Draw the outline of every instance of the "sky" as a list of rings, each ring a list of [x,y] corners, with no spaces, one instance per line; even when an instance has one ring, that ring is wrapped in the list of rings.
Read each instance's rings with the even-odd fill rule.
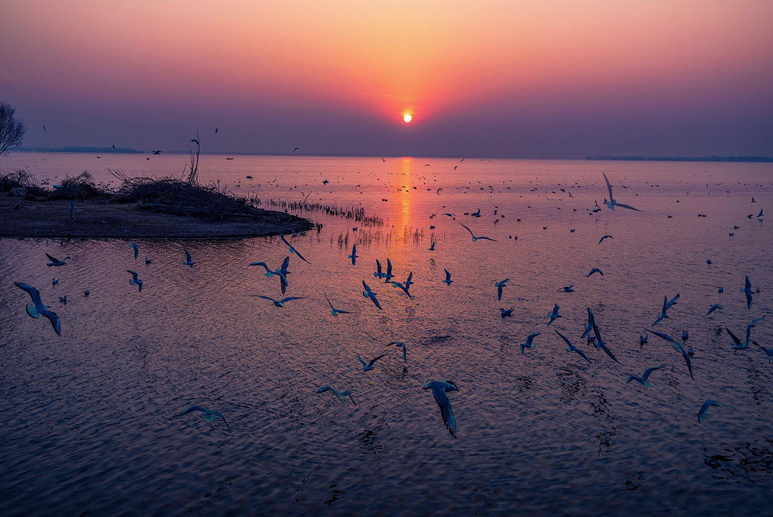
[[[773,155],[773,2],[765,0],[262,0],[0,0],[0,100],[11,104],[27,127],[24,147],[109,146],[182,151],[198,130],[203,153],[291,153],[296,146],[302,154],[453,156],[532,158],[583,158],[589,155],[689,156],[720,155]],[[402,120],[407,112],[414,116],[409,124]]]

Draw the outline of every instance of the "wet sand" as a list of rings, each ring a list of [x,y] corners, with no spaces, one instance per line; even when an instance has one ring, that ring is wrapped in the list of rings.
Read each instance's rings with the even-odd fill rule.
[[[207,220],[194,217],[165,214],[141,208],[136,204],[126,204],[83,202],[76,202],[74,217],[70,218],[70,207],[67,201],[34,201],[13,197],[0,197],[0,237],[93,238],[166,238],[199,239],[250,237],[262,236],[310,230],[314,225],[309,221],[283,212],[256,209],[256,218],[241,218],[237,220]]]

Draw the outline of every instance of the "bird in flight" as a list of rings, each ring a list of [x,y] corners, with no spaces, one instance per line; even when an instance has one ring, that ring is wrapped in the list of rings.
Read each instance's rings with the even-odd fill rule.
[[[451,407],[450,401],[446,393],[450,391],[460,391],[452,380],[436,380],[426,383],[423,387],[426,389],[431,389],[434,398],[440,409],[442,418],[444,423],[452,436],[456,439],[456,428],[457,430],[456,420]]]
[[[402,348],[402,354],[404,362],[407,362],[407,354],[406,345],[404,342],[394,341],[389,343],[386,346],[396,345],[397,347]]]
[[[138,291],[141,292],[143,288],[143,283],[141,279],[139,279],[138,274],[137,272],[130,270],[126,271],[132,275],[132,279],[129,281],[130,285],[137,285],[138,287]]]
[[[26,305],[26,310],[29,316],[36,319],[41,315],[42,315],[49,319],[57,335],[61,336],[61,327],[59,318],[57,314],[49,310],[47,306],[43,303],[38,290],[34,287],[24,283],[14,282],[15,285],[25,291],[31,296],[32,303]]]
[[[609,201],[607,201],[605,197],[604,203],[609,209],[613,210],[617,207],[625,208],[636,211],[642,211],[629,205],[620,203],[615,200],[612,193],[612,187],[605,173],[602,173],[604,177],[608,189],[609,197]]]
[[[475,242],[478,240],[488,240],[497,242],[496,241],[496,240],[492,238],[484,236],[475,236],[469,227],[468,227],[462,223],[460,223],[470,234],[472,237],[472,241]]]
[[[645,370],[641,377],[633,375],[629,375],[626,383],[630,383],[632,381],[636,381],[643,385],[645,390],[649,387],[651,387],[651,385],[648,381],[649,376],[656,370],[664,368],[667,365],[663,364],[658,366],[649,368]]]
[[[521,344],[520,346],[522,354],[523,353],[524,353],[525,348],[529,348],[532,349],[536,348],[536,347],[533,342],[535,338],[536,337],[542,333],[540,332],[534,332],[536,333],[529,334],[526,339],[526,342]]]
[[[69,255],[63,260],[59,260],[50,255],[51,254],[46,253],[46,255],[50,262],[46,264],[48,267],[57,266],[62,266],[66,265],[66,261],[70,259]]]
[[[719,402],[709,399],[707,399],[702,405],[698,413],[698,420],[700,424],[706,417],[708,411],[711,406],[722,406]]]
[[[134,242],[133,242],[129,245],[134,251],[134,255],[135,261],[138,257],[139,249],[138,245]]]
[[[363,292],[363,296],[366,297],[370,298],[376,307],[382,310],[383,310],[378,300],[377,299],[375,294],[367,284],[366,284],[363,279],[362,283],[365,290]]]
[[[711,314],[713,312],[724,308],[722,305],[718,304],[713,304],[709,309],[706,315],[707,316]]]
[[[591,271],[586,275],[586,278],[591,276],[596,273],[600,274],[603,278],[604,274],[599,268],[595,267],[593,267]]]
[[[753,296],[752,298],[753,293],[750,281],[747,274],[745,279],[745,283],[744,288],[741,289],[741,292],[745,293],[747,304],[747,309],[750,309],[753,302]],[[54,265],[60,265],[59,263]]]
[[[363,369],[363,371],[369,371],[373,369],[374,367],[375,362],[382,358],[386,356],[386,354],[383,354],[374,358],[367,363],[357,354],[356,356],[359,361],[362,365]]]
[[[446,269],[444,269],[446,277],[445,278],[445,279],[441,282],[447,284],[449,287],[453,282],[453,280],[451,278],[451,273]]]
[[[351,312],[349,311],[335,309],[326,294],[325,292],[324,294],[326,299],[331,309],[331,313],[332,315],[338,317],[336,316],[340,313],[344,314],[348,314]]]
[[[350,391],[349,390],[341,391],[340,392],[329,386],[325,386],[318,389],[316,393],[322,393],[327,391],[331,391],[338,397],[341,402],[345,402],[345,397],[349,397],[353,404],[356,405],[356,403]]]
[[[561,339],[568,345],[567,351],[575,352],[585,359],[586,361],[590,363],[592,362],[583,351],[576,347],[570,342],[568,338],[567,338],[557,330],[553,329]]]
[[[303,257],[304,256],[299,252],[285,239],[284,235],[280,235],[281,239],[288,247],[291,254],[295,254],[302,260],[310,264],[311,264],[308,260]]]
[[[613,237],[612,236],[607,234],[607,235],[602,236],[598,243],[599,244],[601,244],[604,240],[610,238],[608,239],[613,239]]]
[[[550,320],[547,325],[551,325],[554,321],[556,319],[562,317],[559,313],[559,305],[555,304],[553,309],[552,310],[547,316],[551,319]]]
[[[189,253],[187,249],[183,248],[186,256],[186,260],[182,262],[184,263],[182,264],[187,265],[191,267],[191,268],[194,267],[194,263],[192,260],[191,254]]]
[[[225,424],[229,432],[231,432],[231,429],[226,420],[223,414],[217,411],[207,409],[197,405],[193,405],[182,412],[177,416],[183,416],[187,414],[195,411],[203,413],[206,420],[211,421],[220,418]]]
[[[506,287],[508,282],[509,282],[509,278],[502,280],[495,283],[496,288],[497,286],[498,300],[501,301],[502,296],[503,292],[503,288]]]
[[[269,297],[262,295],[258,295],[256,296],[270,301],[277,307],[284,307],[284,303],[285,303],[292,300],[302,299],[306,297],[286,297],[278,301],[270,297]]]
[[[647,331],[669,342],[674,349],[678,352],[682,354],[689,371],[691,378],[694,379],[690,356],[688,352],[684,350],[681,344],[679,343],[667,334],[655,331],[648,329],[644,329]]]
[[[351,259],[351,261],[352,265],[356,265],[356,260],[357,256],[356,251],[356,244],[353,244],[352,251],[352,253],[347,257]]]

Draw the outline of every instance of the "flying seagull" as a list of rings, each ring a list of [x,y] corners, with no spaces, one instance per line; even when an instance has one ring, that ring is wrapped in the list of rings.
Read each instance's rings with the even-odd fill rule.
[[[522,354],[523,353],[524,353],[525,348],[535,349],[535,346],[533,342],[535,337],[541,334],[541,332],[534,332],[536,333],[529,334],[526,339],[526,342],[521,344],[520,346]]]
[[[15,285],[25,291],[31,296],[32,302],[25,307],[28,315],[36,319],[41,315],[42,315],[49,319],[57,335],[61,336],[61,329],[59,317],[56,313],[49,311],[47,306],[43,303],[38,290],[32,286],[24,283],[14,282]]]
[[[129,245],[134,251],[134,255],[135,261],[138,257],[139,249],[138,245],[134,242],[133,242]]]
[[[331,391],[338,397],[341,402],[344,402],[346,397],[349,397],[354,405],[357,405],[350,391],[349,390],[341,391],[340,392],[329,386],[325,386],[318,389],[316,393],[322,393],[327,391]]]
[[[130,285],[137,285],[138,287],[139,292],[141,292],[143,288],[143,284],[142,280],[138,278],[138,273],[134,271],[130,270],[126,271],[132,275],[132,279],[129,281]]]
[[[51,256],[50,254],[46,253],[47,258],[51,261],[47,264],[48,267],[55,266],[62,266],[66,265],[66,261],[70,259],[69,255],[63,260],[59,260]]]
[[[592,362],[583,351],[574,346],[566,337],[557,330],[553,329],[563,340],[568,346],[567,351],[575,352],[585,359],[586,361],[590,363]]]
[[[197,405],[193,405],[178,415],[178,416],[182,416],[187,414],[191,412],[198,411],[203,413],[206,420],[211,421],[215,420],[216,418],[220,418],[225,424],[229,432],[231,432],[231,429],[226,420],[223,414],[217,411],[210,410]]]
[[[287,245],[291,254],[295,254],[302,260],[310,264],[311,264],[308,260],[304,258],[302,254],[299,252],[285,239],[284,235],[279,236],[283,242]]]
[[[750,309],[753,302],[752,294],[753,293],[750,281],[747,274],[745,279],[745,283],[744,288],[741,289],[741,292],[745,293],[747,304],[747,309]],[[62,265],[60,264],[53,264],[56,265]],[[51,264],[47,264],[50,266]]]
[[[191,268],[194,267],[194,263],[192,260],[191,254],[189,253],[187,249],[183,248],[186,256],[186,260],[182,262],[184,263],[182,264],[187,265],[191,267]]]
[[[501,281],[496,282],[495,285],[497,287],[498,299],[500,302],[502,297],[503,292],[503,288],[506,287],[510,279],[508,278]]]
[[[614,210],[616,206],[636,211],[640,211],[640,210],[629,205],[620,203],[615,200],[612,193],[612,187],[605,173],[602,173],[604,177],[608,189],[609,197],[609,201],[607,201],[605,197],[604,203],[609,209]]]
[[[453,282],[453,280],[451,278],[451,273],[446,269],[444,269],[446,277],[445,280],[442,281],[442,283],[446,283],[449,287]]]
[[[562,317],[559,313],[559,305],[555,304],[553,309],[552,310],[547,316],[551,319],[550,320],[547,325],[550,326],[553,322],[556,319]]]
[[[604,274],[599,268],[595,267],[593,267],[591,271],[586,275],[586,278],[591,276],[595,273],[599,273],[603,278]]]
[[[707,399],[702,405],[698,413],[698,420],[700,424],[705,418],[708,411],[711,406],[722,406],[719,402],[709,399]]]
[[[377,299],[375,294],[370,288],[363,280],[362,283],[365,290],[363,292],[363,296],[366,297],[370,298],[376,307],[382,310],[383,310],[378,300]]]
[[[613,239],[614,237],[610,235],[607,234],[607,235],[602,236],[598,243],[599,244],[600,244],[606,239]]]
[[[645,370],[641,377],[633,375],[629,375],[626,383],[630,383],[632,381],[636,381],[643,385],[645,390],[649,387],[651,387],[651,385],[648,381],[649,376],[656,370],[664,368],[667,365],[663,364],[658,366],[649,368]]]
[[[426,389],[431,389],[435,400],[439,406],[444,423],[453,437],[456,438],[456,420],[453,413],[450,402],[446,394],[448,391],[460,391],[455,383],[449,380],[436,380],[426,383],[423,387]]]
[[[407,357],[406,344],[403,342],[394,341],[389,343],[385,346],[395,345],[402,349],[402,353],[404,362],[407,362]]]
[[[682,354],[689,371],[691,378],[694,379],[691,361],[689,353],[685,351],[681,344],[679,343],[667,334],[655,331],[648,329],[644,329],[647,331],[669,342],[674,349],[678,352]]]
[[[352,253],[347,257],[351,259],[351,261],[352,265],[356,265],[356,260],[357,256],[356,251],[356,244],[353,244],[352,251]]]
[[[302,299],[306,297],[286,297],[278,301],[270,297],[262,295],[257,295],[257,297],[258,297],[269,300],[270,301],[277,307],[284,307],[284,303],[285,303],[292,300]]]
[[[324,293],[329,305],[331,309],[331,313],[332,315],[337,317],[338,313],[348,314],[351,312],[349,311],[335,309],[332,304],[326,294],[327,293]]]
[[[367,363],[357,354],[356,356],[359,361],[362,365],[363,369],[363,371],[369,371],[373,369],[374,367],[374,363],[380,359],[386,356],[386,354],[383,354],[374,358]]]
[[[475,242],[478,240],[484,240],[497,241],[494,239],[489,237],[483,236],[475,236],[469,227],[468,227],[462,223],[459,224],[464,227],[470,234],[472,237],[472,241]]]

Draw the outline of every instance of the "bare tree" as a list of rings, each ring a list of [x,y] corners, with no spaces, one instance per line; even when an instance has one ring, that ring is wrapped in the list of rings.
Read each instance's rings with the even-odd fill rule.
[[[25,131],[25,126],[21,121],[17,121],[14,116],[15,110],[8,104],[4,102],[0,102],[0,156],[7,154],[9,150],[19,147],[21,145]]]
[[[189,152],[190,166],[190,170],[187,182],[192,185],[196,185],[198,177],[198,170],[200,151],[200,147],[199,134],[196,130],[196,138],[190,141],[195,144],[196,148],[195,152],[190,146],[188,146]]]

